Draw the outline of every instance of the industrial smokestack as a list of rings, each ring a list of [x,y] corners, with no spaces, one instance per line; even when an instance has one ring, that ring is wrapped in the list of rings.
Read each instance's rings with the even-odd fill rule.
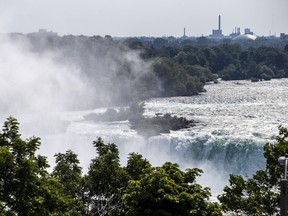
[[[218,26],[218,30],[221,30],[221,16],[219,14]]]

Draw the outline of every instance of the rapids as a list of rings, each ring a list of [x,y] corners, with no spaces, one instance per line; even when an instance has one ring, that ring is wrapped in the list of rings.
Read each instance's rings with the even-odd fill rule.
[[[104,108],[100,109],[71,112],[66,112],[58,114],[61,119],[66,122],[64,131],[57,133],[44,134],[39,133],[42,140],[42,146],[38,153],[48,156],[49,162],[53,165],[53,154],[70,149],[74,150],[79,156],[84,172],[86,172],[90,161],[95,155],[95,151],[92,145],[92,141],[101,136],[105,142],[113,142],[119,146],[121,162],[125,166],[128,153],[133,151],[141,153],[145,157],[154,165],[160,165],[167,161],[171,161],[180,164],[181,168],[196,167],[203,169],[204,173],[197,181],[204,186],[211,187],[213,194],[220,193],[228,181],[229,173],[251,176],[256,170],[265,168],[265,161],[262,148],[266,142],[275,142],[279,125],[288,126],[288,96],[288,79],[276,79],[276,80],[253,83],[249,81],[221,81],[217,84],[212,83],[205,86],[207,92],[190,97],[155,98],[145,102],[145,115],[153,116],[157,113],[168,113],[175,115],[197,120],[197,126],[185,130],[173,131],[169,134],[164,134],[146,139],[140,136],[134,131],[129,128],[129,121],[105,123],[97,123],[84,121],[84,115],[94,112],[104,112]]]

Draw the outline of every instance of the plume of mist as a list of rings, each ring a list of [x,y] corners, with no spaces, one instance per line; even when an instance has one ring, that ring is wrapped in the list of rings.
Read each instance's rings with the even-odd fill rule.
[[[48,157],[50,165],[54,166],[53,154],[60,152],[64,152],[68,149],[72,149],[78,154],[83,170],[87,171],[90,160],[96,155],[91,142],[98,136],[103,136],[105,142],[114,142],[119,146],[121,163],[126,164],[128,153],[133,152],[138,152],[142,154],[154,165],[160,165],[168,161],[179,163],[182,168],[191,167],[183,158],[179,157],[177,150],[172,150],[170,139],[154,139],[146,140],[136,135],[125,138],[124,132],[111,136],[111,128],[105,130],[109,135],[101,134],[94,125],[91,125],[91,131],[82,129],[86,134],[78,134],[65,131],[73,122],[62,121],[63,113],[73,110],[93,109],[100,106],[111,106],[121,104],[127,105],[131,100],[153,96],[160,86],[158,81],[154,76],[151,70],[151,63],[143,61],[140,57],[140,52],[131,50],[122,43],[113,41],[109,38],[89,37],[80,36],[48,37],[38,34],[1,36],[0,41],[0,112],[2,120],[12,114],[19,119],[25,136],[35,135],[41,137],[42,143],[39,153]],[[211,171],[199,180],[204,184],[219,189],[219,184],[212,183],[215,177],[211,177]],[[210,170],[210,166],[200,165],[206,170]],[[218,173],[218,182],[223,182]],[[145,92],[149,95],[140,95]],[[217,173],[212,171],[213,175]]]
[[[39,34],[31,34],[26,37],[30,44],[30,50],[41,55],[48,52],[53,53],[58,53],[54,60],[73,67],[79,69],[81,76],[86,77],[94,94],[90,99],[91,103],[90,106],[102,106],[125,105],[129,104],[132,100],[143,99],[156,95],[160,88],[159,82],[151,69],[151,63],[140,59],[140,51],[133,51],[126,46],[124,42],[116,41],[109,37],[102,38],[98,36],[89,37],[83,36],[74,36],[70,35],[61,37],[56,36],[52,37],[43,36],[39,38]]]
[[[110,38],[76,36],[52,37],[38,33],[27,34],[29,35],[18,34],[2,35],[0,39],[0,112],[2,116],[12,115],[48,113],[63,111],[90,109],[101,106],[127,105],[131,101],[147,97],[144,92],[153,96],[153,90],[158,88],[159,83],[151,71],[151,64],[142,60],[139,52],[130,50],[123,43],[115,42]]]
[[[92,95],[91,87],[89,89],[89,82],[81,74],[79,68],[70,65],[55,61],[57,53],[46,52],[41,55],[34,53],[29,50],[29,44],[24,42],[20,43],[14,43],[7,37],[1,37],[0,42],[0,105],[1,103],[0,111],[2,115],[15,115],[27,113],[38,113],[60,111],[67,111],[68,109],[72,109],[78,104],[87,103]]]
[[[0,119],[2,123],[10,115],[14,116],[19,120],[21,129],[25,136],[37,135],[42,138],[41,154],[48,156],[50,164],[53,164],[53,154],[69,149],[76,149],[78,154],[87,161],[87,151],[78,149],[86,148],[91,155],[92,140],[102,134],[87,138],[67,133],[67,129],[72,122],[61,117],[69,111],[92,109],[103,106],[126,105],[133,100],[142,97],[141,93],[153,86],[152,93],[154,88],[158,88],[158,84],[151,70],[151,63],[141,60],[139,52],[131,50],[122,43],[114,41],[110,38],[75,36],[66,36],[62,37],[45,35],[37,33],[27,34],[18,34],[0,35]]]

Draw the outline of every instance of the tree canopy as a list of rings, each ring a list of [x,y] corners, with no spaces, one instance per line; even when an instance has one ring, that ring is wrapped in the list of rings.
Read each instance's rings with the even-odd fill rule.
[[[167,162],[161,166],[157,167],[152,166],[147,159],[137,153],[130,153],[126,166],[120,166],[118,147],[113,143],[105,144],[101,137],[92,143],[95,148],[95,156],[91,161],[88,173],[83,175],[77,156],[73,151],[68,150],[64,153],[55,154],[56,165],[51,173],[46,170],[49,166],[46,158],[40,155],[34,155],[40,146],[40,138],[33,137],[23,141],[19,132],[19,123],[15,118],[9,117],[5,122],[0,135],[0,215],[109,215],[222,215],[218,204],[209,201],[210,188],[204,188],[196,182],[196,177],[201,174],[202,170],[195,168],[182,171],[178,164]]]
[[[207,202],[211,194],[210,193],[208,188],[203,188],[195,182],[196,177],[200,175],[201,170],[197,169],[188,169],[185,171],[180,171],[178,164],[174,164],[169,161],[160,167],[153,168],[148,172],[144,173],[139,180],[130,180],[123,198],[127,210],[126,215],[152,215],[150,216],[159,215],[182,215],[222,215],[219,206],[215,203],[211,203]]]
[[[140,154],[133,152],[129,154],[126,166],[121,166],[118,147],[113,143],[106,143],[100,138],[93,142],[95,149],[95,156],[91,161],[88,172],[83,175],[77,156],[73,151],[68,150],[64,153],[55,154],[56,164],[51,174],[47,170],[49,165],[45,157],[40,155],[35,155],[40,146],[40,138],[34,137],[23,140],[19,131],[19,123],[15,118],[9,117],[4,123],[3,129],[0,133],[0,215],[113,215],[164,215],[222,215],[222,211],[227,212],[232,212],[238,215],[277,215],[279,211],[279,204],[280,180],[283,174],[283,168],[278,162],[278,158],[288,153],[288,129],[279,126],[279,134],[276,139],[277,143],[267,143],[264,147],[264,156],[267,162],[266,169],[257,171],[251,178],[235,175],[230,175],[229,186],[224,187],[224,193],[218,196],[221,205],[210,201],[210,188],[204,188],[195,180],[203,171],[197,168],[190,168],[182,171],[177,163],[166,162],[161,166],[153,166]]]
[[[76,213],[72,207],[75,199],[68,194],[61,192],[64,191],[64,186],[59,179],[52,177],[46,170],[49,166],[45,157],[38,155],[37,157],[35,154],[40,145],[40,138],[32,137],[26,140],[21,139],[21,136],[19,132],[19,124],[15,118],[9,117],[5,122],[1,133],[0,134],[0,212],[4,215],[52,215],[60,212],[63,215],[68,215],[73,212]]]

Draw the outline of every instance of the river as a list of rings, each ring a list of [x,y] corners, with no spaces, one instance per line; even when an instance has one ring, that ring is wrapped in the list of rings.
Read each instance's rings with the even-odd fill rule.
[[[265,168],[265,161],[262,147],[267,142],[275,142],[279,125],[288,126],[288,79],[277,79],[269,81],[254,82],[246,81],[221,81],[217,84],[211,83],[204,86],[207,91],[196,96],[186,97],[155,98],[145,102],[145,115],[149,117],[159,113],[167,113],[192,119],[198,122],[196,126],[185,130],[173,131],[169,134],[164,134],[147,139],[140,136],[134,131],[130,129],[128,121],[105,123],[97,123],[84,121],[83,115],[95,112],[104,112],[104,108],[100,109],[61,113],[59,117],[67,123],[63,132],[47,134],[39,132],[42,139],[42,145],[39,153],[48,157],[49,161],[53,164],[53,154],[70,149],[74,150],[79,156],[84,172],[86,172],[91,158],[95,157],[95,150],[92,145],[92,141],[101,136],[105,142],[113,142],[119,146],[121,162],[122,166],[126,164],[128,152],[139,152],[154,165],[160,165],[167,161],[171,161],[180,164],[182,169],[196,167],[203,169],[204,173],[197,181],[203,185],[211,187],[214,194],[220,193],[228,182],[229,173],[251,176],[256,170]]]

